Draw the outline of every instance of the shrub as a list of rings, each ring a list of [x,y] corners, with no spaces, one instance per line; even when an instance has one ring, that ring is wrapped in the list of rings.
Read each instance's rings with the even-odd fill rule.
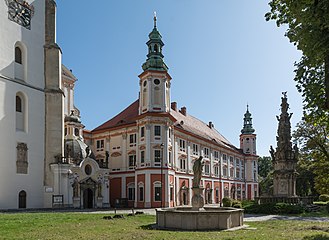
[[[233,200],[232,203],[232,207],[237,208],[242,208],[242,206],[241,202],[237,200]]]
[[[323,194],[319,196],[319,201],[325,202],[329,201],[329,195],[327,194]]]
[[[245,207],[245,213],[262,214],[297,214],[302,213],[304,212],[304,208],[302,206],[298,205],[292,205],[285,203],[273,203],[259,204],[259,205],[255,203],[255,204]]]
[[[223,207],[231,207],[233,202],[231,198],[225,197],[222,199]]]

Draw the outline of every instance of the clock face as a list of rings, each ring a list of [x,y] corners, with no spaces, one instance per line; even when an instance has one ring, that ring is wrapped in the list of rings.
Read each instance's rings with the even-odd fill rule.
[[[8,6],[8,18],[13,21],[28,29],[31,29],[31,18],[33,14],[33,9],[27,2],[19,0],[6,0],[6,2]]]

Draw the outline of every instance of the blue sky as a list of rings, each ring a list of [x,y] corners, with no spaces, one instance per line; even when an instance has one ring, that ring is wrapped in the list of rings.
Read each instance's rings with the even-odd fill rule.
[[[91,130],[114,116],[138,98],[139,87],[138,76],[142,71],[141,65],[146,60],[148,35],[153,27],[153,12],[157,11],[158,29],[162,34],[165,45],[163,51],[172,79],[171,92],[171,101],[176,101],[179,108],[186,105],[188,113],[207,123],[212,120],[216,129],[235,145],[239,147],[239,138],[247,103],[253,118],[253,125],[256,130],[258,155],[269,155],[268,150],[270,145],[276,146],[276,133],[278,123],[275,116],[280,114],[281,93],[287,90],[290,109],[293,113],[292,122],[293,129],[302,116],[302,98],[295,88],[293,63],[299,60],[300,54],[284,35],[284,28],[276,28],[275,22],[265,22],[264,14],[270,9],[266,1],[172,0],[163,1],[157,0],[101,0],[97,1],[65,0],[57,0],[57,41],[63,51],[63,62],[78,78],[75,90],[75,105],[80,109],[83,122],[87,129]]]

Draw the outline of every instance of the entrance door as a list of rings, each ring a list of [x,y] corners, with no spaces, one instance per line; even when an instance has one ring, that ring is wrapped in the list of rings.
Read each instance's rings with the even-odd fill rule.
[[[93,191],[89,188],[88,188],[83,191],[83,208],[93,208],[93,200],[94,196],[93,195]]]
[[[26,192],[23,190],[19,192],[19,206],[17,207],[22,208],[26,208]]]

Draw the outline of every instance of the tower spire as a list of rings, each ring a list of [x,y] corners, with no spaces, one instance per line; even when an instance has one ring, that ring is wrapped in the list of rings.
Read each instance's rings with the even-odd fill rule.
[[[160,33],[157,29],[157,19],[156,12],[154,12],[154,16],[153,19],[154,23],[154,27],[152,31],[150,32],[149,37],[149,41],[146,43],[148,47],[148,51],[147,58],[146,62],[142,65],[143,71],[150,70],[167,71],[168,69],[167,65],[165,64],[163,59],[164,57],[162,53],[162,49],[164,45],[161,34]]]
[[[156,11],[154,11],[154,19],[153,17],[154,21],[154,28],[156,28],[156,22],[157,20]]]
[[[249,111],[249,106],[247,103],[247,109],[245,114],[244,115],[244,122],[243,129],[241,131],[242,134],[253,134],[255,131],[252,126],[252,119],[251,115]]]

